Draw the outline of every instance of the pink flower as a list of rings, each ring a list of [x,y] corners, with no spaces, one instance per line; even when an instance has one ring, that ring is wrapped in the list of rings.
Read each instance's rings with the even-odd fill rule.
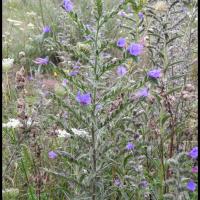
[[[198,173],[198,166],[196,166],[192,167],[192,171],[191,169],[192,173]]]

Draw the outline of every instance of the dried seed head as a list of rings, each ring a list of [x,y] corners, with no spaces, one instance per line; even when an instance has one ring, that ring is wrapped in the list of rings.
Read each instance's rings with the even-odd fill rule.
[[[186,84],[184,89],[189,92],[193,92],[195,89],[195,87],[191,84]]]
[[[183,97],[184,100],[189,100],[191,97],[191,95],[189,94],[184,94]]]

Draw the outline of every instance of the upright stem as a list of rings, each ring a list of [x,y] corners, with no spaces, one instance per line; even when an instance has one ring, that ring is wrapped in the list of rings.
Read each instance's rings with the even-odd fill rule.
[[[42,4],[41,0],[39,0],[39,2],[41,13],[42,21],[44,27],[45,25],[43,12]]]
[[[96,143],[95,128],[96,120],[95,116],[96,98],[96,90],[97,92],[96,84],[94,85],[93,98],[93,111],[92,115],[94,122],[92,126],[92,148],[93,156],[92,154],[93,162],[93,168],[94,178],[92,184],[92,200],[95,200],[96,198]],[[97,22],[97,29],[95,39],[95,60],[94,69],[95,83],[98,79],[97,71],[98,61],[98,45],[97,45],[99,29],[99,19]]]

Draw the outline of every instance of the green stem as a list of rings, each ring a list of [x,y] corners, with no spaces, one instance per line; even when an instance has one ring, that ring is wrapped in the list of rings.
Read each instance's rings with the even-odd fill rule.
[[[45,26],[45,24],[43,12],[42,4],[41,0],[39,0],[39,5],[40,7],[42,20],[43,26]]]
[[[95,115],[96,101],[96,94],[97,90],[96,86],[96,82],[98,79],[97,71],[98,61],[98,47],[97,40],[98,42],[99,25],[99,21],[98,19],[97,26],[97,30],[95,38],[95,59],[94,70],[95,82],[93,94],[93,109],[92,116],[94,120],[92,128],[92,142],[93,156],[92,154],[93,162],[93,168],[94,178],[92,184],[92,200],[95,200],[96,198],[96,137],[95,133],[96,119]]]

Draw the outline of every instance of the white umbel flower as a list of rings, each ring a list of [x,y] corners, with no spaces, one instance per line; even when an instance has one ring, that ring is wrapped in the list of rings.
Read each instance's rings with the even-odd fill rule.
[[[21,122],[17,119],[8,119],[10,120],[6,123],[4,123],[2,124],[3,128],[16,128],[21,126],[22,125]]]
[[[67,132],[64,130],[59,129],[55,131],[57,132],[55,133],[58,133],[58,137],[63,138],[67,138],[71,137],[71,134]]]
[[[90,138],[89,133],[82,129],[77,129],[73,128],[71,129],[75,135],[82,137],[88,137],[89,139],[89,136]]]
[[[5,72],[9,71],[9,69],[13,67],[14,59],[8,58],[6,58],[2,60],[2,65],[4,73]]]

